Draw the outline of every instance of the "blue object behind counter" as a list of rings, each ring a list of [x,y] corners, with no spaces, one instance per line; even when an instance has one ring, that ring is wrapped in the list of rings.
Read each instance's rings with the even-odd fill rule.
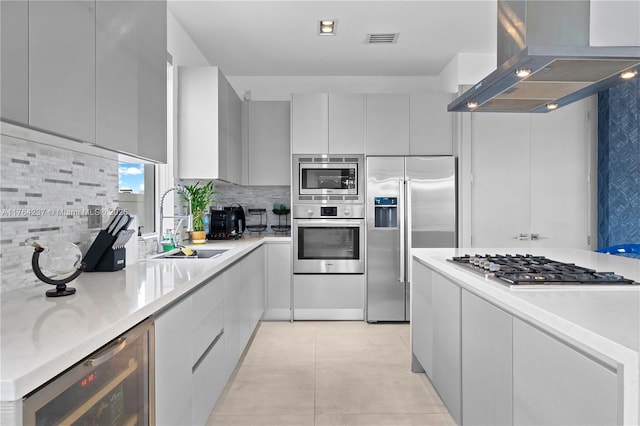
[[[620,244],[612,246],[598,249],[597,252],[624,256],[634,258],[640,258],[640,244]]]

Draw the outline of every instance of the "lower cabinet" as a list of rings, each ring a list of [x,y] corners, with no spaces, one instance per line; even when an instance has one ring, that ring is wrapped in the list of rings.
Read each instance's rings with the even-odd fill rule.
[[[414,261],[412,269],[413,276],[411,282],[420,284],[411,286],[411,297],[412,305],[419,308],[411,310],[412,340],[413,357],[419,364],[419,366],[413,365],[411,371],[418,372],[424,371],[428,377],[433,377],[433,318],[432,279],[432,272],[428,267]]]
[[[461,288],[441,275],[434,272],[432,278],[433,318],[433,370],[431,381],[457,424],[461,424],[462,418],[461,393]]]
[[[224,326],[226,341],[224,367],[227,372],[227,379],[231,375],[264,311],[264,247],[260,247],[246,256],[239,262],[228,268],[224,273],[224,298],[225,302],[224,319]]]
[[[167,310],[155,317],[155,369],[156,425],[176,425],[189,424],[192,419],[192,353],[192,333],[186,331],[191,327],[192,298],[188,297],[176,303]]]
[[[291,320],[291,285],[292,277],[291,260],[292,256],[291,251],[291,242],[285,243],[269,243],[265,245],[266,249],[266,294],[264,320]]]
[[[205,425],[223,389],[236,366],[264,310],[264,247],[259,247],[228,268],[222,273],[212,278],[197,289],[156,316],[155,321],[155,369],[156,425]]]
[[[462,345],[462,411],[464,424],[494,426],[512,424],[513,409],[512,404],[512,316],[469,292],[462,289],[461,329]]]
[[[587,353],[558,336],[553,336],[461,287],[462,286],[414,260],[412,270],[412,317],[411,321],[413,370],[419,372],[422,367],[458,425],[619,425],[623,421],[622,393],[619,387],[621,373],[616,365],[595,353]]]
[[[569,346],[549,335],[518,319],[513,319],[513,424],[602,425],[611,425],[622,424],[622,394],[618,395],[618,380],[616,368],[608,365]]]

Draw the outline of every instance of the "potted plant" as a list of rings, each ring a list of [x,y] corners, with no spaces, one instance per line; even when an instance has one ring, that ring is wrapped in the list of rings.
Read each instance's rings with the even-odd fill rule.
[[[206,234],[204,227],[203,216],[213,197],[217,192],[214,187],[212,180],[201,186],[199,180],[196,184],[185,186],[191,198],[191,213],[193,217],[193,230],[191,234],[192,242],[195,244],[206,243]],[[184,201],[187,201],[186,196]]]

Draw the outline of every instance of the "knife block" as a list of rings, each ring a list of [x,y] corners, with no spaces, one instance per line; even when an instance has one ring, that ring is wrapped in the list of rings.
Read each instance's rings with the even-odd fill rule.
[[[121,270],[126,266],[126,252],[125,248],[113,249],[112,246],[117,238],[104,230],[101,230],[85,255],[83,259],[85,266],[84,271],[87,272],[99,271],[106,272]]]

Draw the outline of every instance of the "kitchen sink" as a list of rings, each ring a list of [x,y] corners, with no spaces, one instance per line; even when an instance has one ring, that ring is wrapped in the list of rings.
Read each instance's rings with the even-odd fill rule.
[[[194,255],[188,256],[180,251],[173,253],[163,254],[155,257],[155,259],[202,259],[213,258],[221,255],[228,250],[224,249],[207,249],[203,250],[193,250]]]

